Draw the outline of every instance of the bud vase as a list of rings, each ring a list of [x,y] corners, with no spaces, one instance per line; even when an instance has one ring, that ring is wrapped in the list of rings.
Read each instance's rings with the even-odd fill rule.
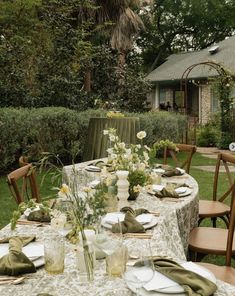
[[[129,193],[129,182],[127,178],[128,178],[129,171],[121,170],[120,170],[116,172],[117,178],[118,176],[117,187],[117,196],[119,201],[118,202],[118,206],[119,210],[124,207],[129,205],[127,199],[128,201]]]
[[[80,276],[80,280],[81,282],[92,281],[94,280],[94,272],[95,258],[95,254],[93,246],[91,243],[91,242],[85,240],[85,241],[82,242],[82,244],[77,246],[77,262],[78,268],[80,272],[79,274]]]

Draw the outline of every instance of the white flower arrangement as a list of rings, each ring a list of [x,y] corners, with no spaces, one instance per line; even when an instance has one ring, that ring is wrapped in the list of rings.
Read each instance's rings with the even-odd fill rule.
[[[127,170],[129,171],[138,169],[143,170],[149,166],[149,157],[148,152],[149,154],[150,149],[147,145],[135,144],[137,145],[132,144],[128,146],[123,142],[121,142],[117,134],[115,129],[111,128],[111,129],[103,131],[103,134],[108,136],[110,143],[110,148],[107,149],[108,155],[108,161],[112,166],[114,170]],[[137,134],[137,138],[141,140],[146,137],[146,131],[142,131]]]
[[[109,137],[110,144],[110,148],[107,149],[108,155],[108,162],[112,167],[115,171],[120,170],[126,170],[130,172],[128,177],[130,184],[130,190],[136,193],[140,192],[140,189],[144,184],[148,178],[146,170],[149,166],[149,153],[150,149],[147,145],[142,145],[142,141],[146,136],[146,132],[144,131],[137,133],[137,137],[141,142],[141,144],[133,144],[127,145],[123,142],[121,142],[119,138],[115,129],[111,129],[107,130],[104,130],[103,134]]]

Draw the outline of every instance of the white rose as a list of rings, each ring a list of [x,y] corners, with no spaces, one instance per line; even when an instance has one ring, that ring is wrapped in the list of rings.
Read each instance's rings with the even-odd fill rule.
[[[146,137],[146,132],[145,131],[141,131],[137,133],[137,138],[141,140]]]
[[[108,135],[109,133],[109,131],[107,130],[103,130],[103,135]]]
[[[109,138],[110,141],[113,142],[115,141],[116,137],[114,135],[110,135]]]
[[[122,142],[120,143],[119,144],[119,148],[124,149],[125,148],[125,144],[126,143]]]

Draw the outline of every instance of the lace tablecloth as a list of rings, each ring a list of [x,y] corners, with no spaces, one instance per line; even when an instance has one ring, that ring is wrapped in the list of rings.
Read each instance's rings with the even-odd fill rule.
[[[96,261],[94,282],[88,283],[82,283],[79,279],[79,273],[76,265],[75,246],[66,241],[66,247],[65,270],[63,274],[54,276],[48,275],[42,267],[34,274],[30,274],[21,285],[0,285],[0,296],[24,296],[26,295],[35,296],[41,293],[47,293],[56,296],[115,296],[131,296],[133,294],[127,287],[123,279],[119,278],[110,278],[106,275],[105,264],[105,260]],[[198,188],[197,184],[193,178],[186,176],[185,180],[181,178],[180,181],[185,181],[193,188],[192,194],[186,197],[179,202],[166,202],[158,200],[157,198],[146,193],[141,193],[136,202],[132,202],[132,206],[137,207],[141,206],[161,213],[157,225],[146,232],[152,233],[151,245],[153,255],[164,256],[170,257],[177,261],[186,261],[185,252],[189,230],[197,223],[198,207]],[[43,242],[45,238],[49,235],[49,226],[40,227],[25,225],[17,225],[17,229],[13,234],[8,226],[0,231],[0,238],[13,235],[36,235],[38,240]],[[218,289],[214,296],[235,296],[235,287],[224,283],[219,280],[217,283]],[[128,248],[130,254],[133,250],[143,248],[143,240],[134,238],[126,238],[124,242]],[[113,234],[107,230],[109,236],[115,238],[115,234]]]
[[[192,191],[191,194],[183,198],[177,199],[172,198],[171,201],[166,201],[163,199],[161,200],[153,196],[146,192],[142,192],[139,196],[136,201],[130,203],[134,208],[143,207],[149,210],[154,211],[158,211],[167,219],[166,224],[170,216],[175,222],[175,224],[172,231],[180,236],[181,242],[186,253],[187,251],[188,239],[190,231],[197,225],[198,219],[198,185],[194,178],[189,175],[185,174],[184,175],[175,177],[170,177],[162,178],[162,183],[170,182],[179,183],[183,184],[184,183],[188,185],[190,190]],[[75,166],[66,166],[64,170],[64,179],[69,178],[74,174],[77,179],[80,187],[84,186],[95,179],[99,179],[99,173],[89,172],[85,169],[92,161],[84,162],[80,164],[76,164]],[[171,217],[174,216],[174,219]]]

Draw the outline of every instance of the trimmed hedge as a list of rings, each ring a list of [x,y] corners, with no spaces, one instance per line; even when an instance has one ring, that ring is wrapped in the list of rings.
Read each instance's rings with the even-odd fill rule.
[[[71,163],[72,155],[77,154],[76,161],[81,161],[87,137],[89,120],[92,117],[101,117],[106,115],[106,111],[102,110],[90,110],[79,112],[65,108],[49,107],[44,108],[30,109],[22,108],[18,109],[10,108],[0,108],[0,172],[6,171],[13,167],[18,163],[18,159],[21,154],[26,154],[30,155],[32,159],[38,159],[42,152],[51,152],[59,155],[61,159],[68,163]],[[140,127],[147,132],[147,137],[145,140],[146,145],[151,145],[156,141],[163,139],[169,139],[175,142],[180,142],[183,134],[186,128],[186,119],[184,116],[166,112],[150,112],[141,114],[131,113],[126,113],[125,116],[138,116],[140,119]]]

